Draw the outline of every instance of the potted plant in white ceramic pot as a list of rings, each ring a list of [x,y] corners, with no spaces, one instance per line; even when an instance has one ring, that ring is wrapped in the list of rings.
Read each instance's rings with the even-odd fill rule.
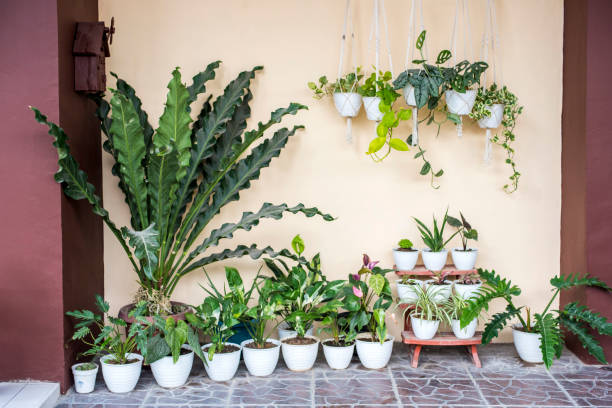
[[[453,282],[453,288],[454,292],[465,300],[469,300],[474,298],[478,296],[478,292],[482,286],[482,282],[479,278],[477,274],[468,273],[464,275],[458,279]]]
[[[395,266],[398,271],[408,271],[413,270],[417,262],[419,253],[418,249],[414,248],[412,242],[408,239],[401,239],[398,243],[398,247],[393,249],[393,255]]]
[[[433,230],[431,230],[422,222],[413,216],[423,241],[427,247],[421,251],[421,254],[425,268],[431,271],[439,271],[443,269],[446,263],[448,252],[445,248],[446,245],[458,232],[451,235],[448,239],[444,240],[444,232],[448,219],[448,210],[447,210],[439,228],[434,214],[433,219]]]
[[[124,320],[108,315],[109,305],[101,296],[96,295],[96,305],[100,313],[100,315],[88,310],[80,310],[70,311],[65,314],[79,320],[75,325],[76,330],[72,337],[73,340],[79,340],[89,347],[83,354],[92,356],[101,355],[100,362],[105,383],[108,389],[114,393],[124,393],[132,391],[136,385],[140,376],[144,356],[135,352],[137,348],[144,349],[146,344],[146,330],[139,321],[131,324],[124,337],[122,329],[128,326]],[[144,314],[147,306],[145,302],[140,302],[130,312],[130,316],[137,319]]]
[[[473,89],[480,83],[480,77],[488,67],[488,64],[482,61],[471,63],[467,60],[463,60],[454,66],[449,68],[443,68],[444,74],[446,78],[446,85],[448,89],[445,92],[446,105],[449,112],[458,115],[467,115],[471,112],[475,102],[477,94],[477,89]]]
[[[334,101],[335,106],[340,115],[344,117],[354,117],[358,115],[362,104],[362,96],[359,92],[360,82],[363,77],[361,71],[361,67],[357,67],[355,72],[351,72],[331,83],[326,76],[321,76],[317,82],[309,82],[308,87],[313,91],[315,99],[321,99],[326,96],[332,96]]]
[[[400,279],[396,281],[397,283],[397,289],[398,297],[401,301],[405,303],[409,303],[413,302],[417,299],[417,295],[416,290],[423,285],[423,282],[412,275],[402,275]]]
[[[383,117],[384,113],[380,108],[381,102],[390,107],[400,95],[394,89],[390,82],[392,78],[392,73],[388,71],[384,72],[379,70],[378,77],[375,72],[370,75],[359,89],[359,91],[363,98],[364,106],[368,120],[375,121],[381,121]]]
[[[438,330],[441,321],[450,324],[451,319],[448,310],[448,303],[442,303],[434,301],[435,292],[432,286],[425,285],[417,290],[418,299],[411,305],[413,307],[404,311],[409,311],[411,326],[415,336],[420,339],[428,340],[434,337]],[[398,307],[403,304],[400,300]]]
[[[455,336],[459,339],[465,339],[472,338],[476,331],[478,323],[478,316],[474,317],[465,327],[461,327],[460,323],[461,315],[468,305],[468,301],[460,295],[454,293],[451,297],[449,304],[451,324],[451,328]]]
[[[459,270],[470,270],[474,269],[478,253],[477,249],[468,247],[468,240],[478,241],[478,233],[466,220],[462,213],[460,211],[460,220],[451,216],[448,216],[448,224],[456,228],[461,238],[462,244],[462,248],[454,248],[451,250],[451,254],[455,267]]]
[[[330,338],[321,342],[323,349],[325,358],[330,368],[339,370],[348,368],[354,353],[356,332],[355,328],[350,325],[351,316],[350,312],[346,311],[347,303],[352,301],[349,297],[351,288],[347,290],[347,284],[338,292],[338,298],[330,300],[320,308],[321,317],[323,317],[319,331],[330,335]],[[346,312],[340,312],[343,308]]]
[[[185,384],[191,371],[195,353],[202,361],[206,361],[201,350],[197,333],[183,320],[176,321],[171,317],[163,318],[155,315],[153,322],[148,329],[148,337],[146,346],[145,363],[150,365],[154,377],[159,386],[166,388],[175,388]]]
[[[515,317],[520,322],[513,325],[513,336],[515,347],[521,359],[531,363],[544,363],[547,369],[552,365],[555,359],[560,357],[563,351],[564,339],[562,328],[576,337],[590,354],[602,364],[607,364],[603,348],[592,334],[596,332],[602,335],[612,336],[612,324],[603,316],[576,302],[567,303],[561,310],[550,310],[561,291],[578,287],[590,287],[601,290],[609,296],[612,290],[607,284],[597,278],[586,275],[555,276],[550,281],[553,293],[550,300],[542,312],[532,314],[530,308],[514,306],[513,297],[521,295],[521,290],[509,280],[502,278],[493,271],[479,269],[478,273],[485,283],[477,298],[469,301],[467,307],[462,311],[460,322],[462,327],[466,326],[484,310],[488,308],[488,303],[497,298],[502,299],[507,303],[505,310],[492,316],[483,331],[482,341],[485,345],[500,334],[501,330]],[[525,308],[525,319],[521,314]]]
[[[89,393],[93,391],[95,386],[96,377],[98,372],[98,364],[91,362],[87,362],[83,363],[77,363],[72,366],[72,372],[74,377],[75,391],[78,393]]]
[[[368,255],[363,254],[363,264],[358,273],[349,275],[349,288],[344,289],[348,292],[345,307],[350,313],[351,317],[349,324],[352,329],[361,332],[367,329],[367,333],[359,334],[356,338],[357,353],[362,365],[369,369],[379,369],[385,367],[388,363],[392,353],[394,336],[388,334],[386,323],[386,313],[393,301],[390,285],[386,275],[391,269],[383,269],[377,266],[378,261],[371,261]]]

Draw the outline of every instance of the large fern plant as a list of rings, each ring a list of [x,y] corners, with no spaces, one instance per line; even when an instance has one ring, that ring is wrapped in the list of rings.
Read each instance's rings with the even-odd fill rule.
[[[551,310],[552,304],[562,290],[582,286],[599,288],[609,293],[612,289],[599,279],[586,275],[582,276],[574,275],[553,277],[550,282],[553,288],[553,295],[543,311],[532,315],[530,309],[524,306],[516,307],[513,302],[513,297],[521,294],[521,290],[509,280],[502,278],[493,271],[479,269],[478,272],[484,283],[477,297],[470,300],[466,309],[462,311],[460,321],[461,327],[465,327],[484,310],[488,310],[488,305],[493,299],[500,298],[505,300],[507,304],[505,311],[493,315],[490,321],[485,326],[481,340],[486,344],[499,335],[500,331],[509,323],[512,318],[517,318],[525,331],[541,335],[541,349],[545,366],[549,369],[555,358],[560,358],[564,342],[562,327],[577,337],[587,351],[601,363],[607,364],[604,352],[601,346],[591,333],[595,331],[603,335],[612,335],[612,323],[607,322],[606,318],[597,313],[575,302],[569,303],[561,310]],[[525,310],[525,319],[520,313]]]
[[[265,136],[267,129],[281,122],[285,115],[293,115],[308,107],[295,103],[274,111],[267,122],[260,122],[253,130],[245,131],[251,111],[249,105],[253,96],[249,88],[251,81],[260,67],[240,73],[213,102],[211,94],[204,98],[203,105],[194,119],[190,113],[194,102],[206,89],[206,82],[213,79],[220,62],[216,60],[195,76],[190,86],[181,83],[181,75],[178,68],[173,71],[164,111],[160,118],[157,129],[153,128],[133,88],[118,77],[109,102],[99,96],[95,98],[98,105],[97,115],[106,138],[103,149],[116,159],[111,173],[118,177],[119,185],[131,213],[131,226],[118,227],[112,220],[70,151],[64,131],[33,107],[36,120],[48,126],[59,156],[59,168],[54,179],[62,185],[66,195],[77,200],[86,199],[91,205],[94,212],[102,218],[123,248],[137,274],[141,287],[153,298],[169,298],[182,276],[213,262],[249,254],[254,260],[264,254],[274,257],[280,255],[293,257],[288,251],[275,252],[272,248],[242,245],[211,254],[204,253],[224,239],[231,239],[237,230],[249,230],[265,218],[279,219],[286,213],[301,213],[308,217],[317,215],[328,221],[334,220],[332,216],[301,204],[291,207],[285,204],[275,205],[266,202],[257,212],[244,212],[241,219],[208,232],[202,241],[201,234],[225,205],[239,198],[240,191],[249,188],[252,181],[258,179],[261,169],[268,166],[273,158],[278,156],[290,137],[304,126],[281,127],[270,137]]]

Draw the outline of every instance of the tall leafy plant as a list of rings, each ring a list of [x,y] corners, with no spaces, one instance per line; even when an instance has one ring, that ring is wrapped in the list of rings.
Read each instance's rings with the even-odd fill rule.
[[[169,298],[183,276],[213,262],[246,255],[257,258],[264,254],[274,257],[280,255],[270,247],[260,248],[256,245],[242,245],[211,254],[205,253],[224,239],[231,239],[237,230],[250,230],[265,218],[279,219],[286,213],[301,213],[308,217],[317,215],[330,222],[334,217],[300,204],[293,206],[265,203],[257,212],[244,212],[241,219],[212,230],[201,240],[202,233],[225,205],[240,198],[240,192],[250,187],[273,158],[278,156],[288,141],[302,126],[284,127],[275,131],[272,137],[266,137],[266,131],[280,122],[287,115],[294,115],[307,106],[294,103],[274,111],[268,120],[245,132],[251,112],[250,103],[253,97],[249,86],[260,66],[239,74],[213,102],[211,94],[203,99],[203,104],[194,119],[190,114],[196,101],[206,90],[206,83],[213,78],[220,61],[212,63],[194,77],[191,86],[184,85],[178,68],[173,71],[164,111],[159,120],[158,129],[153,128],[133,88],[117,77],[116,89],[111,89],[110,103],[97,96],[97,114],[106,138],[104,149],[116,160],[111,170],[118,180],[131,214],[131,225],[120,228],[115,224],[70,151],[65,132],[34,107],[35,120],[48,126],[58,153],[59,168],[54,179],[63,186],[64,194],[76,200],[87,200],[95,213],[102,218],[127,255],[142,288],[150,294],[158,291],[161,295],[148,298]]]
[[[435,216],[433,216],[433,228],[429,229],[422,221],[414,217],[418,229],[421,234],[422,239],[426,246],[433,252],[438,252],[443,251],[446,245],[453,237],[459,233],[459,231],[457,231],[451,235],[448,239],[444,240],[444,232],[446,225],[449,221],[448,210],[447,210],[442,220],[442,222],[439,227]]]

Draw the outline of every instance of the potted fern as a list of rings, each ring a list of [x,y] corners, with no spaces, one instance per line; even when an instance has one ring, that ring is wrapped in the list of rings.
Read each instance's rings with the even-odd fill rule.
[[[149,316],[170,315],[177,319],[188,310],[187,305],[170,302],[172,294],[183,277],[213,262],[246,255],[256,259],[262,255],[279,256],[272,248],[242,245],[212,253],[207,253],[222,241],[231,239],[237,230],[249,230],[264,218],[280,219],[284,213],[301,213],[309,217],[317,215],[329,221],[334,218],[311,207],[265,204],[256,212],[246,212],[236,223],[227,223],[216,229],[209,228],[223,207],[234,200],[258,178],[262,169],[268,166],[273,158],[278,156],[288,141],[302,126],[278,129],[267,139],[266,130],[281,122],[286,115],[294,115],[307,106],[294,103],[273,112],[268,120],[245,132],[252,98],[249,86],[260,66],[239,74],[211,104],[209,98],[199,98],[206,90],[206,82],[214,78],[220,62],[216,61],[195,76],[191,85],[184,85],[178,68],[173,71],[166,104],[157,129],[152,127],[139,99],[130,85],[118,78],[109,102],[99,96],[95,97],[102,130],[106,136],[103,149],[115,160],[112,173],[116,176],[131,214],[131,225],[120,227],[114,222],[70,151],[65,132],[34,107],[35,119],[48,127],[58,153],[59,168],[54,179],[62,185],[64,193],[72,199],[89,201],[94,213],[101,217],[128,257],[140,285],[139,298],[146,301]],[[129,313],[134,304],[122,309],[121,317],[130,323]],[[200,110],[194,104],[197,100],[205,100]],[[190,111],[199,112],[194,121]]]
[[[317,82],[309,82],[308,87],[313,91],[315,99],[321,99],[326,96],[332,96],[334,101],[335,106],[340,115],[344,117],[354,117],[358,115],[362,104],[362,96],[359,92],[360,86],[360,82],[363,77],[360,66],[355,71],[347,74],[343,77],[337,78],[335,82],[330,83],[326,76],[321,76]]]
[[[460,322],[462,328],[466,326],[484,310],[488,309],[489,302],[498,298],[506,302],[506,309],[502,312],[495,314],[485,326],[482,338],[483,344],[489,343],[514,317],[519,321],[512,326],[515,347],[521,359],[531,363],[544,363],[547,369],[551,367],[555,359],[560,357],[563,349],[564,339],[562,335],[562,328],[575,335],[590,354],[603,364],[607,364],[604,352],[601,346],[591,333],[596,332],[602,335],[612,335],[612,324],[599,314],[576,302],[568,303],[562,310],[552,310],[551,307],[561,291],[579,287],[591,287],[599,289],[609,295],[612,290],[607,284],[596,278],[585,275],[556,276],[551,279],[552,293],[550,300],[541,313],[532,313],[532,309],[524,306],[516,307],[512,298],[521,294],[521,289],[505,278],[501,277],[493,271],[478,269],[479,276],[485,281],[479,295],[468,302],[468,306],[462,311]]]
[[[451,226],[456,228],[458,233],[460,236],[462,244],[462,248],[454,248],[451,250],[451,254],[455,267],[459,270],[472,270],[475,265],[478,253],[477,249],[468,247],[468,240],[478,241],[478,232],[467,221],[460,211],[460,220],[454,217],[448,216],[448,224]]]
[[[444,232],[448,219],[448,210],[447,210],[439,227],[434,214],[433,219],[433,229],[431,230],[421,221],[413,216],[423,241],[427,247],[421,253],[426,270],[427,269],[431,271],[439,271],[443,269],[446,263],[448,252],[445,248],[446,244],[456,235],[458,234],[458,231],[451,235],[448,239],[444,240]]]
[[[402,271],[408,271],[413,270],[417,262],[419,253],[418,249],[413,248],[413,243],[408,239],[401,239],[398,243],[398,247],[393,249],[393,256],[395,264],[396,269]]]

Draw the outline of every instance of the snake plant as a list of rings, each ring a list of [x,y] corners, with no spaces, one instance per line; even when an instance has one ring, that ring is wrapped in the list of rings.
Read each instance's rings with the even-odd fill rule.
[[[188,87],[181,80],[181,74],[178,68],[172,72],[166,104],[157,129],[153,128],[133,88],[117,76],[116,89],[111,89],[110,103],[98,95],[95,99],[98,105],[97,114],[106,138],[103,147],[116,160],[112,168],[131,214],[131,226],[118,227],[113,221],[70,151],[65,132],[34,107],[36,121],[48,126],[57,150],[59,167],[54,180],[62,184],[64,193],[75,200],[86,199],[91,205],[94,213],[100,216],[123,248],[144,290],[159,293],[168,300],[183,276],[208,264],[234,257],[249,255],[254,259],[264,255],[294,257],[287,251],[276,252],[271,247],[259,248],[256,244],[205,254],[208,249],[217,246],[222,239],[231,239],[237,230],[250,230],[264,218],[280,219],[285,213],[301,213],[307,217],[320,216],[327,221],[333,220],[332,216],[300,204],[293,206],[264,203],[257,212],[244,212],[241,219],[234,223],[226,223],[202,236],[203,232],[225,205],[240,198],[239,194],[259,178],[261,169],[267,167],[273,158],[278,156],[288,141],[303,125],[277,129],[271,137],[266,137],[266,131],[280,122],[287,115],[294,115],[307,106],[292,103],[271,113],[270,119],[245,132],[251,112],[249,105],[253,97],[249,84],[261,66],[241,73],[227,85],[222,94],[212,101],[212,95],[200,98],[206,92],[206,82],[213,79],[221,61],[215,61],[195,76]],[[191,114],[193,105],[198,99],[204,101],[196,116]]]

